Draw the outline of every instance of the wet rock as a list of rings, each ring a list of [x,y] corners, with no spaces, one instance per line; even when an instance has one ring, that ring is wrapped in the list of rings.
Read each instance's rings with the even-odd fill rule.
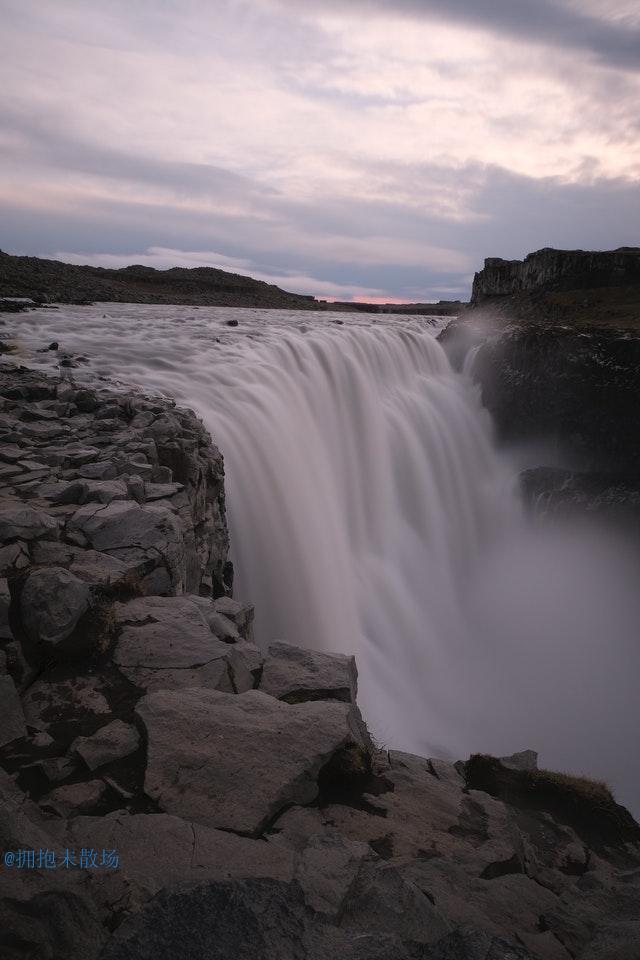
[[[125,758],[138,749],[140,742],[140,738],[136,728],[119,720],[114,720],[89,737],[79,737],[71,744],[71,752],[80,756],[88,768],[93,771],[107,764]]]
[[[351,721],[350,708],[345,704],[309,703],[291,706],[254,690],[237,696],[201,689],[185,689],[148,694],[136,707],[136,713],[144,725],[148,741],[148,763],[145,778],[145,792],[156,800],[163,811],[247,835],[258,835],[274,816],[290,803],[311,803],[319,793],[317,779],[321,769],[336,751],[360,738]]]
[[[90,594],[88,585],[68,571],[60,567],[52,567],[34,571],[28,578],[21,595],[20,604],[23,624],[32,641],[57,647],[73,633],[80,619],[89,608]]]
[[[337,654],[328,654],[301,648],[282,642],[276,642],[269,646],[260,683],[260,690],[289,703],[295,703],[311,700],[336,700],[355,703],[357,688],[357,675],[354,658]]]

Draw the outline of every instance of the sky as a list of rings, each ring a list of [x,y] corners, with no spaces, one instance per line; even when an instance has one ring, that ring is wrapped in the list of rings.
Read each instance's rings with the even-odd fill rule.
[[[640,243],[640,5],[634,0],[114,0],[0,0],[0,248],[5,251],[101,265],[214,266],[273,282],[286,289],[332,299],[419,301],[468,298],[473,273],[489,255],[517,259],[540,247],[603,249]]]

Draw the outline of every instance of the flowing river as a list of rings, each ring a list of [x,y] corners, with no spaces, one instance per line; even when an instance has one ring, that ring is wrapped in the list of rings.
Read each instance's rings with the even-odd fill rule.
[[[543,765],[608,779],[620,800],[639,809],[640,767],[637,752],[640,600],[632,555],[612,534],[586,526],[553,525],[525,516],[517,494],[518,463],[513,455],[495,449],[490,419],[468,374],[455,374],[435,336],[442,325],[429,318],[113,304],[31,311],[8,319],[3,331],[18,346],[23,362],[57,369],[58,353],[37,351],[55,339],[62,350],[89,360],[66,373],[80,381],[104,378],[170,396],[198,410],[224,455],[236,597],[256,603],[257,638],[263,645],[276,638],[317,649],[355,654],[359,671],[359,703],[379,743],[421,754],[463,758],[475,751],[503,754],[530,747],[540,751]]]

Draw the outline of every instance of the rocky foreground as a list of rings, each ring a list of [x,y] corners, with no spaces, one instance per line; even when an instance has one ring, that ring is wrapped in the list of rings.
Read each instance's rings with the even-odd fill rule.
[[[481,756],[456,765],[374,746],[356,706],[356,669],[353,659],[275,642],[263,651],[252,640],[253,607],[232,598],[222,459],[200,421],[189,411],[138,394],[80,388],[73,383],[8,365],[0,367],[0,644],[0,799],[4,864],[0,869],[0,954],[8,960],[215,960],[221,958],[292,960],[633,960],[640,956],[640,828],[602,785],[538,771],[531,751],[501,761]]]

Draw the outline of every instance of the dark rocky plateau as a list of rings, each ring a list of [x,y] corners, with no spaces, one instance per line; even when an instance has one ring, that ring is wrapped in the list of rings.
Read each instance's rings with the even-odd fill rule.
[[[95,851],[99,860],[72,868],[4,867],[0,873],[0,954],[4,960],[324,960],[633,960],[640,956],[640,827],[601,784],[539,770],[532,750],[507,758],[476,756],[458,764],[387,750],[373,744],[357,707],[357,677],[354,659],[275,642],[261,650],[252,639],[252,604],[232,598],[222,458],[197,416],[166,401],[106,388],[90,390],[4,362],[0,367],[0,726],[0,826],[4,851]],[[100,865],[102,850],[118,852],[119,867]]]
[[[438,303],[390,304],[343,302],[332,303],[309,296],[287,292],[277,286],[248,277],[209,267],[157,269],[140,265],[133,265],[118,269],[74,265],[36,257],[14,256],[0,250],[0,312],[19,312],[29,307],[6,298],[24,298],[38,304],[85,304],[95,302],[116,302],[300,310],[326,310],[344,312],[389,313],[433,315],[456,315],[465,305],[457,301],[442,301]]]
[[[508,261],[497,258],[486,258],[484,269],[475,274],[470,305],[476,318],[529,321],[538,326],[549,324],[569,323],[574,326],[601,327],[635,330],[640,329],[640,248],[623,247],[612,251],[568,251],[546,248],[530,254],[522,261]]]
[[[314,298],[286,292],[278,287],[247,277],[208,267],[160,270],[140,265],[134,265],[119,269],[72,265],[58,261],[22,256],[13,256],[0,251],[0,297],[29,298],[40,303],[86,303],[94,301],[177,304],[292,309],[320,309]]]

